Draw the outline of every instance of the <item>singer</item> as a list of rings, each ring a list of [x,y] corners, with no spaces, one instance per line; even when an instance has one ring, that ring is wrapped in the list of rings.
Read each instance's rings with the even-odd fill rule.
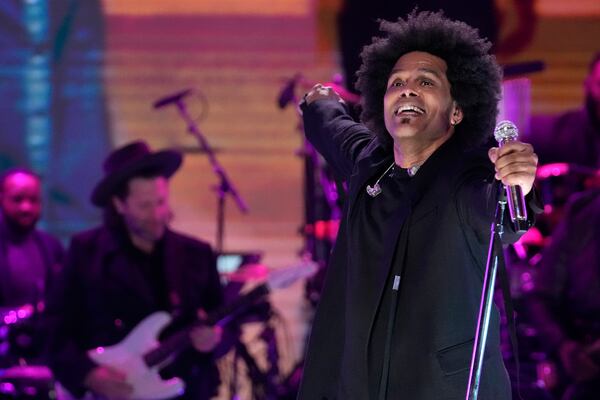
[[[343,100],[330,88],[317,85],[308,92],[301,106],[307,138],[349,184],[348,200],[309,343],[299,399],[358,400],[370,399],[461,400],[465,398],[490,228],[496,203],[495,178],[507,185],[519,185],[526,196],[529,217],[541,211],[532,190],[538,159],[530,145],[515,141],[488,150],[485,146],[490,140],[496,120],[501,78],[499,66],[489,53],[490,43],[479,37],[477,31],[466,24],[445,18],[442,13],[413,12],[405,19],[380,23],[384,36],[364,48],[357,86],[362,95],[362,123],[353,121]],[[494,309],[479,394],[483,400],[505,400],[511,398],[510,384],[499,349],[499,314]],[[507,216],[504,240],[510,242],[518,239]]]

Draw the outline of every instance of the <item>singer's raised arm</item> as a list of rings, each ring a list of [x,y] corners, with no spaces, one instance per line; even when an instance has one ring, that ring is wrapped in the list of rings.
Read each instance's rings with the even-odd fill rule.
[[[355,164],[360,157],[361,152],[376,140],[376,136],[363,125],[353,120],[349,113],[346,105],[333,98],[320,98],[309,103],[303,102],[301,106],[303,117],[305,133],[308,140],[336,171],[340,177],[346,179],[352,174]]]

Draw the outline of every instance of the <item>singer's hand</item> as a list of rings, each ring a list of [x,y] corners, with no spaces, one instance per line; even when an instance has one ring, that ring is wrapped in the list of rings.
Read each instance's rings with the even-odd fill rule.
[[[534,153],[533,148],[530,144],[515,141],[504,144],[501,148],[491,148],[488,153],[490,159],[495,165],[496,175],[496,179],[501,180],[504,185],[520,185],[525,196],[531,191],[535,179],[538,160],[538,156]]]
[[[304,100],[308,106],[310,104],[314,101],[321,99],[331,99],[343,102],[343,100],[339,94],[329,86],[324,86],[319,83],[315,85],[310,91],[305,94]]]

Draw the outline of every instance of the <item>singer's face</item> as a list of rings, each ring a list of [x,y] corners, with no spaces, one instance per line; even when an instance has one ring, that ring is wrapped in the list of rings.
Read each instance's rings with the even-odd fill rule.
[[[450,137],[453,132],[452,119],[460,120],[462,115],[452,98],[450,92],[450,84],[446,76],[447,64],[443,59],[429,53],[416,51],[405,54],[398,59],[388,79],[387,88],[384,98],[384,116],[385,126],[396,143],[410,142],[427,144]]]
[[[164,234],[172,215],[169,203],[169,191],[167,178],[162,177],[157,177],[153,178],[134,178],[129,181],[129,191],[127,197],[123,200],[113,196],[113,203],[117,211],[123,218],[129,233],[147,242],[153,243],[161,239]]]

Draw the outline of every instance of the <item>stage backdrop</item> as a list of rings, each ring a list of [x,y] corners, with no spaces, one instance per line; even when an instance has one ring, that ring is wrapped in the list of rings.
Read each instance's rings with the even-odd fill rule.
[[[215,243],[217,210],[214,186],[217,182],[209,163],[173,106],[154,110],[151,105],[157,98],[189,88],[194,92],[184,100],[202,131],[250,209],[246,216],[227,198],[224,250],[263,252],[263,262],[274,269],[294,262],[302,245],[302,161],[298,154],[302,147],[297,113],[291,105],[281,110],[276,103],[280,92],[289,79],[301,73],[306,84],[329,81],[338,70],[335,31],[335,13],[343,0],[40,0],[34,1],[2,0],[0,6],[0,169],[17,164],[34,168],[44,176],[46,196],[45,225],[65,239],[72,232],[98,223],[99,213],[88,204],[89,192],[100,176],[100,162],[112,148],[135,139],[146,139],[154,148],[175,147],[186,152],[183,168],[173,179],[172,196],[176,228]],[[501,62],[509,63],[540,59],[548,64],[545,72],[532,75],[532,108],[535,113],[560,111],[581,104],[581,85],[590,56],[599,49],[597,39],[600,35],[600,7],[598,1],[537,0],[536,6],[540,19],[532,45],[523,52]],[[304,337],[302,287],[298,286],[274,296],[274,302],[289,320],[292,348],[288,359],[288,366],[301,355]],[[497,0],[502,7],[509,7],[510,0]]]

